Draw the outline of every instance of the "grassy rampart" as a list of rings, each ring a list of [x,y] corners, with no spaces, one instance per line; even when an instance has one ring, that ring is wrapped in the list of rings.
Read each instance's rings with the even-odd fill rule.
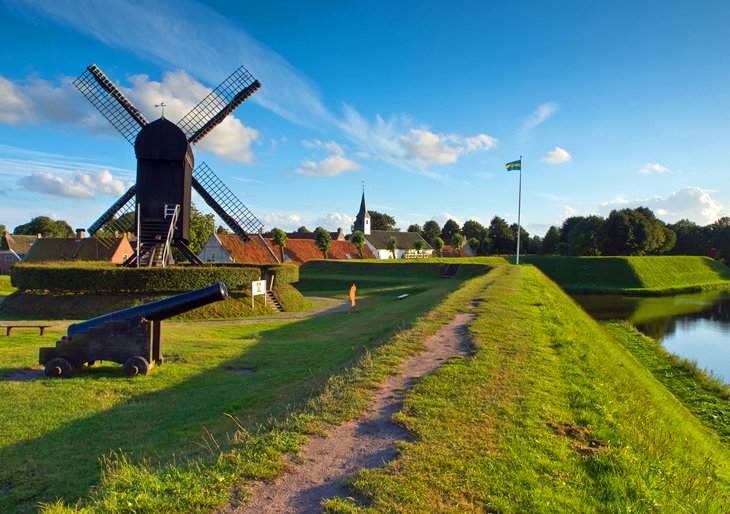
[[[420,381],[406,396],[405,407],[397,419],[416,435],[413,442],[402,443],[400,457],[381,469],[365,470],[353,481],[358,493],[367,500],[364,506],[342,498],[328,502],[333,511],[348,512],[725,512],[730,500],[730,451],[716,431],[704,426],[607,331],[576,306],[563,292],[531,266],[495,268],[498,279],[475,293],[482,302],[477,309],[478,319],[469,326],[476,347],[474,357],[457,359]]]
[[[599,257],[526,256],[522,258],[522,262],[535,265],[567,292],[610,293],[657,295],[725,288],[730,287],[730,269],[721,263],[707,257],[687,256],[600,257]]]

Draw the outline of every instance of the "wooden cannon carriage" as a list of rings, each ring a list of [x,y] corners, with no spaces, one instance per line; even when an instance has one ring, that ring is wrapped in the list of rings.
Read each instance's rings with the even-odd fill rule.
[[[65,336],[52,347],[39,348],[39,363],[45,366],[45,374],[50,377],[68,377],[87,365],[91,365],[97,361],[110,361],[122,364],[126,375],[146,374],[156,364],[162,364],[163,360],[161,349],[161,321],[196,308],[224,299],[229,295],[225,284],[218,282],[210,286],[157,301],[121,310],[82,322],[70,325]]]

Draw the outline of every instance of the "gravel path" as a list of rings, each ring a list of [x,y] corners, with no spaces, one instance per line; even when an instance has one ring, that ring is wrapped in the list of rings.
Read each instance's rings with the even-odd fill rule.
[[[324,436],[312,436],[297,456],[287,456],[287,469],[273,481],[255,483],[251,492],[250,502],[243,507],[228,506],[218,512],[230,514],[267,513],[299,513],[322,512],[322,500],[338,496],[346,497],[352,494],[344,485],[345,480],[359,470],[365,468],[380,467],[396,457],[396,441],[409,439],[409,434],[392,420],[392,416],[402,408],[403,395],[417,379],[438,368],[447,360],[453,357],[468,354],[470,343],[466,327],[474,318],[473,314],[459,313],[454,319],[425,341],[426,349],[421,353],[404,361],[401,372],[388,378],[376,393],[368,411],[362,418],[345,423],[334,428]]]

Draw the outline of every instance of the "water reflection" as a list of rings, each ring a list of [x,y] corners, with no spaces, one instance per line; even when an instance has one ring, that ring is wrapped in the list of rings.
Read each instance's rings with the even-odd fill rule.
[[[669,351],[697,361],[698,365],[711,371],[726,382],[730,382],[730,295],[726,292],[707,292],[663,297],[633,297],[614,295],[574,295],[573,298],[592,316],[597,320],[624,319],[629,321],[645,334],[661,341]]]

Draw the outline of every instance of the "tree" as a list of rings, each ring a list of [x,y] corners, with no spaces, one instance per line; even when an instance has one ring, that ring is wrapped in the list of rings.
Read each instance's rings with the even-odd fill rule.
[[[6,226],[4,224],[0,224],[0,234],[4,234],[4,233],[6,230]]]
[[[472,237],[468,239],[467,243],[476,255],[479,250],[480,246],[480,242],[476,237]]]
[[[197,209],[194,204],[191,204],[190,219],[190,241],[188,246],[194,254],[198,255],[209,238],[215,232],[215,218],[212,213],[204,214]]]
[[[278,228],[273,228],[271,234],[272,232],[272,239],[274,245],[278,245],[280,247],[280,251],[281,257],[280,262],[284,262],[285,258],[284,254],[284,250],[286,246],[287,238],[287,234],[282,230]]]
[[[558,255],[558,245],[561,239],[560,230],[555,226],[551,226],[546,233],[543,239],[542,244],[542,253],[546,255]]]
[[[605,222],[599,234],[599,247],[602,255],[639,255],[667,253],[676,241],[676,235],[662,222],[656,218],[650,209],[643,207],[632,209],[612,210]]]
[[[228,234],[229,232],[229,230],[224,227],[225,226],[219,225],[216,230],[216,234]]]
[[[449,241],[451,243],[452,236],[460,231],[460,227],[456,221],[449,218],[442,229],[440,237],[445,241]]]
[[[418,251],[419,253],[423,250],[425,249],[426,245],[427,244],[425,240],[421,239],[417,239],[413,244],[414,249]]]
[[[417,233],[422,236],[423,231],[422,227],[420,225],[416,224],[412,224],[407,228],[407,232]]]
[[[74,232],[71,226],[65,221],[61,220],[55,221],[48,217],[44,216],[39,216],[32,219],[28,223],[15,227],[12,234],[19,235],[34,235],[41,234],[48,237],[64,238],[73,236]]]
[[[490,223],[488,230],[488,236],[491,243],[491,252],[498,254],[509,254],[514,252],[516,241],[516,232],[511,229],[505,220],[498,216],[494,216]]]
[[[436,237],[433,242],[433,246],[439,256],[441,256],[445,244],[443,240],[439,237]]]
[[[717,257],[724,262],[730,262],[730,217],[722,217],[706,227],[709,235],[709,246],[717,251]]]
[[[305,226],[301,226],[295,231],[298,233],[311,233],[311,231]]]
[[[428,220],[423,226],[423,230],[422,237],[429,243],[433,244],[435,238],[439,236],[441,232],[441,228],[439,224],[434,220]]]
[[[461,229],[461,233],[468,239],[475,238],[480,241],[485,237],[487,231],[485,227],[478,222],[474,220],[467,220],[463,225]]]
[[[597,256],[601,254],[598,243],[599,239],[599,234],[605,221],[602,217],[594,215],[586,217],[580,217],[577,222],[572,225],[566,238],[566,242],[570,245],[570,254],[578,256]]]
[[[357,230],[353,233],[350,240],[356,247],[360,253],[360,257],[363,258],[362,248],[365,244],[365,237],[362,231]]]
[[[463,235],[457,232],[457,233],[453,234],[451,238],[451,245],[457,252],[460,257],[461,255],[461,249],[464,244],[465,239]]]
[[[371,229],[381,231],[391,231],[395,230],[396,220],[391,216],[385,213],[381,213],[377,211],[369,211],[371,222]]]
[[[702,227],[686,219],[683,219],[668,227],[676,234],[676,243],[671,253],[675,255],[706,255],[709,248],[709,231],[706,227]]]
[[[329,231],[320,226],[315,229],[314,233],[316,246],[322,251],[325,259],[327,259],[327,251],[331,248],[332,244],[331,235]]]
[[[387,248],[391,253],[394,259],[396,258],[396,253],[398,249],[398,241],[396,237],[392,236],[388,239],[387,244]]]

